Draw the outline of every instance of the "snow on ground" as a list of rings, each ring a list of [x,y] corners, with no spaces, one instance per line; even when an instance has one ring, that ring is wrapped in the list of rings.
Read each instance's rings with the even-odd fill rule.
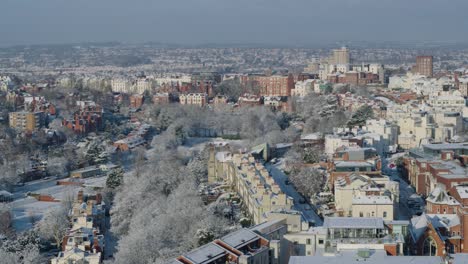
[[[64,200],[68,198],[75,198],[80,189],[87,190],[82,187],[74,185],[57,185],[55,179],[50,179],[48,180],[40,180],[29,182],[22,186],[16,188],[13,194],[15,200],[9,204],[10,205],[13,217],[13,226],[18,233],[32,228],[33,224],[34,223],[42,219],[45,212],[52,208],[60,206],[61,202],[49,202],[39,201],[33,197],[27,196],[28,193],[32,193],[52,196],[57,200]],[[88,181],[102,181],[102,177],[95,178],[93,177],[85,180]]]
[[[41,202],[32,197],[22,198],[23,199],[16,200],[10,204],[13,217],[13,228],[18,232],[22,232],[32,228],[34,223],[35,223],[42,219],[45,212],[50,209],[56,207],[60,206],[60,202]]]
[[[187,139],[183,146],[178,146],[178,151],[183,152],[192,152],[196,151],[199,152],[203,150],[208,143],[222,143],[220,142],[226,143],[234,148],[242,148],[248,145],[246,140],[231,140],[220,138],[195,137],[192,137]]]

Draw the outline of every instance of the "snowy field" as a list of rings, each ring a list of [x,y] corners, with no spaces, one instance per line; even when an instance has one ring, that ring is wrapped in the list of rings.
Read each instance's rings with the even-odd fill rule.
[[[74,199],[80,189],[86,190],[85,188],[74,185],[56,185],[57,179],[50,179],[48,180],[39,180],[26,183],[24,186],[17,187],[14,192],[14,201],[10,203],[13,220],[13,227],[18,233],[32,228],[34,224],[41,220],[45,212],[50,209],[55,207],[59,207],[61,203],[59,202],[51,202],[39,201],[35,198],[27,195],[32,193],[51,196],[57,200],[61,200]],[[105,182],[106,177],[94,177],[86,179],[85,184],[88,183],[93,184]]]
[[[245,140],[231,140],[220,138],[213,138],[191,137],[193,138],[188,138],[184,145],[178,147],[178,151],[183,153],[190,152],[199,152],[203,150],[208,143],[222,143],[220,142],[226,143],[232,147],[234,149],[242,148],[246,146],[248,142]]]

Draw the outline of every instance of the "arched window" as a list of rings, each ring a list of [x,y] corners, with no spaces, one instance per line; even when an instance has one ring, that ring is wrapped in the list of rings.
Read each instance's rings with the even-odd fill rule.
[[[423,255],[426,256],[436,256],[437,254],[437,245],[433,238],[431,237],[429,237],[425,239],[423,247]]]

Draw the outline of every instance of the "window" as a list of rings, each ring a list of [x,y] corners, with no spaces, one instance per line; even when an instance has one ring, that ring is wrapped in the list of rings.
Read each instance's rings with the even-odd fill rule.
[[[359,215],[361,217],[363,217],[363,212],[360,212]]]
[[[306,244],[309,245],[311,244],[311,239],[306,239]]]
[[[423,248],[423,255],[426,256],[435,256],[437,253],[437,245],[434,240],[430,237],[429,237],[424,241]]]
[[[372,211],[371,216],[374,217],[375,216],[375,212]]]
[[[324,240],[323,239],[319,239],[318,242],[319,246],[320,245],[324,244]]]
[[[383,213],[383,217],[386,218],[387,216],[387,212],[385,210]]]

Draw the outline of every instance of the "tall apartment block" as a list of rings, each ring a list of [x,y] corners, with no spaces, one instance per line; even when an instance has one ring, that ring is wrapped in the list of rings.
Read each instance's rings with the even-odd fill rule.
[[[10,113],[9,114],[9,121],[10,127],[22,132],[32,132],[45,125],[45,116],[44,112],[12,112]]]
[[[345,47],[340,48],[342,49],[334,49],[332,52],[330,64],[340,65],[345,65],[350,63],[350,56],[349,49]]]
[[[415,69],[416,73],[427,76],[428,77],[432,77],[433,75],[433,56],[417,56],[416,59],[416,64]]]

